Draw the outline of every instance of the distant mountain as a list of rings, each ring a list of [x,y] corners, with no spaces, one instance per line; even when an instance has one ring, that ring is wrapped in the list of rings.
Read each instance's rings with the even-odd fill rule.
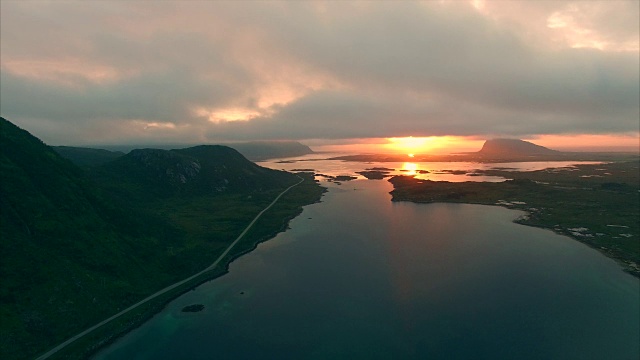
[[[125,154],[119,151],[112,151],[101,149],[82,147],[58,146],[52,146],[52,149],[62,156],[70,160],[77,165],[82,166],[96,166],[113,160]]]
[[[558,155],[560,152],[522,140],[514,139],[492,139],[485,142],[482,148],[478,153],[479,155],[491,157],[506,157],[529,156],[552,155]]]
[[[523,140],[505,139],[487,140],[480,151],[449,154],[416,154],[410,161],[419,162],[459,162],[463,161],[487,163],[514,162],[557,161],[633,161],[637,159],[637,153],[626,153],[604,152],[599,153],[589,152],[569,152],[552,150]],[[360,154],[356,155],[346,155],[329,158],[335,160],[366,162],[403,162],[407,160],[407,155],[401,154]]]
[[[227,188],[232,189],[249,189],[254,192],[282,185],[283,182],[291,181],[293,178],[291,174],[287,172],[265,168],[257,165],[250,161],[237,150],[230,147],[219,145],[201,145],[193,147],[173,150],[178,153],[198,159],[202,165],[201,176],[197,181],[206,191],[210,190],[213,183],[224,183]]]
[[[257,161],[275,158],[279,158],[300,156],[314,153],[309,147],[298,142],[294,141],[253,141],[255,142],[235,143],[223,144],[233,148],[252,161]]]
[[[177,194],[190,195],[209,195],[228,192],[256,192],[281,187],[283,183],[290,183],[295,182],[295,178],[292,174],[281,171],[263,168],[248,160],[237,151],[227,146],[213,145],[202,145],[190,148],[169,150],[153,149],[139,149],[133,150],[127,154],[96,168],[95,172],[99,181],[104,182],[104,178],[111,178],[106,183],[117,183],[124,182],[135,188],[135,192],[165,197]]]
[[[227,146],[235,149],[248,159],[252,161],[258,161],[275,158],[292,157],[315,153],[307,146],[295,141],[252,141],[248,142],[225,143],[217,145]],[[99,147],[114,152],[122,152],[127,153],[135,149],[150,148],[154,148],[166,150],[186,148],[190,146],[183,144],[142,145],[105,145]]]

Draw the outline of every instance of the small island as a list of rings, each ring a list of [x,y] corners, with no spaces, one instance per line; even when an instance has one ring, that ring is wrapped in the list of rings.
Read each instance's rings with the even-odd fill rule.
[[[326,178],[328,182],[333,182],[337,183],[345,181],[349,181],[357,179],[355,176],[343,175],[334,176],[320,173],[316,173],[315,176],[320,177]]]
[[[389,171],[379,170],[367,170],[363,171],[360,171],[355,173],[362,175],[366,178],[370,180],[378,180],[383,179],[390,176]]]
[[[199,312],[203,310],[205,306],[201,304],[194,304],[186,306],[180,311],[185,312]]]

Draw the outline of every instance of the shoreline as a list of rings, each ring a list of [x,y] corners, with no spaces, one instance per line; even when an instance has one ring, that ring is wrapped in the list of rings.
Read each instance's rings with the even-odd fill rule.
[[[585,241],[580,237],[575,236],[571,230],[567,228],[555,228],[533,223],[526,222],[527,219],[518,218],[513,220],[513,222],[520,225],[534,227],[551,231],[556,234],[567,237],[575,241],[577,241],[597,251],[606,257],[615,261],[621,267],[622,271],[640,279],[640,267],[637,263],[626,260],[623,258],[618,256],[610,250]],[[528,214],[530,214],[528,211],[516,208],[512,208],[502,205],[492,205],[495,206],[501,206],[508,209],[524,211]]]
[[[407,201],[417,203],[462,203],[505,207],[509,209],[524,211],[527,215],[514,219],[514,223],[550,230],[557,234],[568,237],[598,251],[605,256],[617,262],[623,271],[640,279],[640,225],[636,222],[640,212],[638,203],[640,187],[638,176],[638,161],[595,165],[580,165],[569,171],[533,171],[525,172],[494,170],[481,172],[485,174],[498,175],[513,179],[498,183],[482,182],[454,182],[422,180],[407,176],[395,176],[388,180],[395,188],[390,192],[393,201]]]
[[[570,230],[565,228],[556,228],[530,222],[527,222],[528,218],[532,213],[526,209],[507,206],[509,205],[491,203],[469,202],[447,202],[443,201],[429,202],[409,200],[391,200],[394,202],[409,202],[417,204],[462,204],[488,206],[492,206],[505,208],[511,210],[521,211],[525,213],[525,216],[520,216],[512,220],[513,223],[526,226],[547,230],[561,236],[567,237],[582,244],[587,246],[592,249],[597,251],[604,256],[616,262],[623,272],[640,279],[640,266],[633,262],[628,263],[625,259],[617,256],[612,252],[605,248],[603,248],[582,240],[578,237],[572,234]]]
[[[207,282],[214,280],[228,273],[230,264],[240,257],[256,249],[259,244],[272,239],[286,230],[290,221],[301,214],[304,206],[320,202],[321,197],[327,190],[306,174],[300,174],[301,181],[284,190],[270,205],[257,215],[254,219],[228,248],[229,252],[221,254],[217,260],[199,273],[186,278],[182,284],[167,290],[172,284],[158,292],[166,291],[143,303],[136,303],[128,310],[119,315],[106,319],[104,324],[99,323],[87,333],[82,332],[40,355],[35,359],[88,359],[130,332],[138,328],[165,308],[167,304],[184,294]],[[275,229],[263,234],[256,233],[258,226],[253,226],[266,219],[260,215],[278,206],[292,206],[296,209],[292,214],[280,219],[281,225]],[[292,205],[286,202],[278,201],[282,196],[291,194],[289,190],[310,181],[316,192],[302,191],[302,195],[311,195],[313,201],[300,201]],[[247,245],[248,242],[249,246],[236,253],[230,250],[236,246]],[[63,345],[56,352],[50,352]]]

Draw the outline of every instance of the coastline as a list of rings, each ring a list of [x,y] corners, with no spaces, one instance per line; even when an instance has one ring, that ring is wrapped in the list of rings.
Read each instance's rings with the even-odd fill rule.
[[[631,284],[637,290],[638,280],[619,271],[617,264],[580,244],[549,232],[518,226],[511,221],[524,213],[503,208],[457,204],[437,204],[426,206],[390,202],[391,183],[357,180],[340,186],[328,183],[329,191],[321,203],[309,207],[290,224],[291,229],[235,264],[229,274],[203,286],[170,304],[163,312],[97,356],[101,359],[129,358],[146,351],[150,358],[196,358],[214,358],[222,352],[230,358],[250,358],[251,352],[259,358],[265,343],[282,358],[293,349],[277,341],[288,332],[301,344],[318,341],[320,347],[333,333],[349,334],[355,321],[362,320],[363,347],[372,343],[367,332],[373,319],[377,325],[376,340],[383,348],[390,329],[401,339],[395,353],[403,349],[402,319],[420,319],[431,326],[436,337],[452,315],[445,309],[462,309],[463,316],[457,318],[462,329],[467,329],[467,315],[478,301],[489,306],[483,313],[486,317],[474,331],[482,330],[481,324],[507,312],[512,320],[494,344],[525,326],[529,332],[523,337],[535,350],[537,330],[553,335],[546,325],[549,321],[561,330],[573,315],[579,319],[598,318],[616,328],[608,314],[616,311],[624,319],[619,307],[597,301],[598,295],[608,299],[607,284]],[[409,270],[415,296],[432,296],[434,302],[420,301],[424,308],[415,310],[410,317],[392,312],[397,302],[381,300],[397,295]],[[208,308],[200,315],[181,314],[180,310],[185,304],[203,304]],[[434,324],[429,317],[419,318],[444,297],[443,308],[432,309],[441,322]],[[595,307],[582,317],[581,297]],[[296,329],[307,325],[316,328],[301,336]],[[557,344],[573,339],[570,332],[563,332]],[[346,319],[342,322],[331,321],[331,327],[323,326],[324,318]],[[454,299],[461,297],[470,305],[461,308]],[[322,270],[322,262],[331,262],[333,270]],[[532,309],[534,316],[522,316],[522,309]],[[469,296],[476,289],[487,297]],[[413,333],[420,339],[424,339],[423,331]],[[562,311],[557,313],[557,303],[562,303]],[[449,292],[448,285],[461,290]],[[589,328],[597,340],[597,330]],[[473,240],[476,235],[484,241]]]
[[[591,248],[599,252],[603,255],[617,262],[623,271],[639,279],[640,279],[640,264],[630,261],[618,256],[609,249],[595,245],[591,243],[584,241],[584,238],[575,236],[571,230],[563,228],[554,228],[532,223],[526,222],[526,219],[517,218],[512,222],[522,225],[534,227],[549,230],[559,235],[568,237],[590,247]]]
[[[400,200],[391,200],[395,202],[410,202],[418,204],[452,203],[489,206],[496,206],[514,210],[522,211],[526,214],[516,218],[511,222],[521,225],[533,227],[551,231],[556,234],[570,238],[583,244],[597,251],[603,255],[615,261],[620,267],[622,271],[640,279],[640,265],[636,263],[618,255],[610,249],[598,246],[588,242],[584,241],[584,237],[579,237],[573,234],[574,232],[567,228],[552,227],[537,223],[528,221],[532,214],[528,209],[524,208],[514,207],[502,204],[477,202],[439,201],[427,202],[429,201]]]
[[[456,183],[422,180],[407,176],[397,176],[387,180],[393,184],[392,201],[407,201],[417,203],[463,203],[496,206],[523,211],[527,214],[514,220],[518,224],[547,229],[585,244],[617,262],[623,270],[636,278],[640,278],[640,227],[636,222],[640,215],[637,162],[626,162],[595,165],[580,165],[567,172],[547,171],[515,172],[511,171],[486,171],[482,173],[501,176],[512,179],[497,183],[467,182]]]
[[[139,327],[155,315],[164,309],[166,305],[180,296],[194,289],[201,284],[211,281],[229,272],[230,264],[238,258],[256,249],[259,244],[273,238],[278,234],[286,230],[290,221],[302,213],[304,206],[319,202],[326,189],[316,182],[311,174],[299,173],[303,180],[281,193],[283,200],[287,200],[287,196],[296,196],[295,200],[281,201],[274,201],[271,208],[263,210],[264,216],[260,213],[238,238],[239,241],[228,254],[222,256],[213,264],[178,286],[169,290],[146,302],[140,304],[100,326],[74,340],[54,353],[41,353],[37,359],[88,359],[126,334]],[[275,220],[281,224],[277,227],[260,227],[260,222],[266,222],[273,223]],[[274,213],[278,210],[283,211],[282,207],[287,215],[278,218]],[[287,191],[293,188],[295,191]]]

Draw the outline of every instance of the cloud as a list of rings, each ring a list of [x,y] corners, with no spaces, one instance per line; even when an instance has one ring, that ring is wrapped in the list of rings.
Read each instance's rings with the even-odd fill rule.
[[[60,143],[150,141],[194,142],[245,139],[336,139],[401,136],[462,135],[510,135],[517,136],[571,133],[622,133],[638,131],[640,87],[638,45],[637,3],[625,2],[510,2],[503,7],[491,2],[300,2],[100,2],[94,3],[60,2],[2,2],[0,97],[2,115],[24,126],[43,139]]]

